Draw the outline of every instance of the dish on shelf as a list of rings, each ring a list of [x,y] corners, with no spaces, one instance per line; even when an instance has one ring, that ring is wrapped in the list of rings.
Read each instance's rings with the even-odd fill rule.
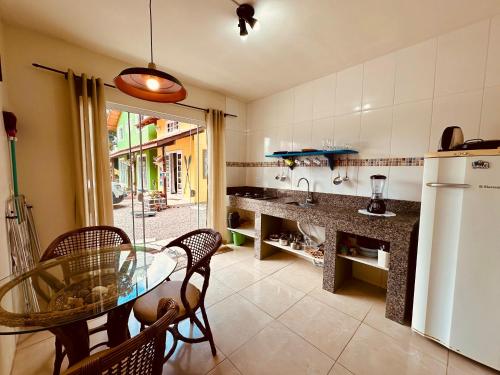
[[[269,236],[269,240],[273,242],[278,242],[280,238],[281,237],[277,234],[272,234]]]
[[[283,246],[288,246],[289,244],[289,242],[287,238],[280,238],[279,240],[279,244]]]
[[[315,152],[319,150],[315,149],[309,148],[304,148],[300,150],[302,151],[300,152]]]
[[[372,258],[377,258],[378,256],[378,249],[372,249],[360,246],[359,249],[359,253],[360,255]]]

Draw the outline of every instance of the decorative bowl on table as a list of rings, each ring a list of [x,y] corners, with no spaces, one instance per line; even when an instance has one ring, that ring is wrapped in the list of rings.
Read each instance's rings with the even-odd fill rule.
[[[119,297],[128,294],[132,289],[132,281],[130,276],[122,274],[103,274],[95,276],[89,277],[74,283],[61,290],[56,293],[49,303],[52,311],[63,311],[76,309],[89,310],[94,309],[97,305],[107,307],[115,305]]]

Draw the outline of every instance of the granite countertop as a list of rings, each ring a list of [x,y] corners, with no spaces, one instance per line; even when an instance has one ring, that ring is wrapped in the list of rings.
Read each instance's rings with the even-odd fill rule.
[[[232,195],[230,198],[231,205],[256,211],[260,211],[271,214],[275,210],[278,215],[285,210],[293,216],[304,217],[304,220],[311,219],[316,222],[326,224],[333,221],[339,223],[343,222],[362,227],[365,226],[371,226],[384,227],[388,229],[398,230],[412,230],[419,219],[419,212],[414,210],[394,210],[397,216],[391,217],[380,217],[364,215],[356,211],[360,208],[365,207],[360,205],[343,206],[325,202],[317,202],[313,207],[301,207],[286,203],[293,202],[304,202],[305,200],[287,196],[274,198],[266,200],[259,200]]]

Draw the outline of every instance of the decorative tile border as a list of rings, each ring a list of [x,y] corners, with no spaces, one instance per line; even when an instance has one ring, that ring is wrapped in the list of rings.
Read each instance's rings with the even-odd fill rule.
[[[356,166],[360,167],[379,166],[424,166],[424,157],[407,157],[405,158],[386,158],[364,159],[339,159],[335,161],[335,166]],[[281,167],[285,166],[284,160],[273,160],[275,161],[257,162],[226,162],[226,167]],[[320,167],[328,167],[328,161],[322,158],[318,159],[319,163],[314,163],[314,159],[310,157],[309,163],[303,159],[296,161],[300,162],[295,166]]]

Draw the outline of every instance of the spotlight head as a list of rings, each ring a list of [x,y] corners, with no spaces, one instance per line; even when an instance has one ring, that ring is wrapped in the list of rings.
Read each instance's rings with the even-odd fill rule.
[[[252,17],[247,21],[250,26],[253,30],[258,30],[260,25],[257,19]]]
[[[242,18],[240,18],[239,21],[238,26],[240,29],[240,36],[242,40],[246,40],[247,36],[248,36],[248,32],[246,26],[245,20]]]

